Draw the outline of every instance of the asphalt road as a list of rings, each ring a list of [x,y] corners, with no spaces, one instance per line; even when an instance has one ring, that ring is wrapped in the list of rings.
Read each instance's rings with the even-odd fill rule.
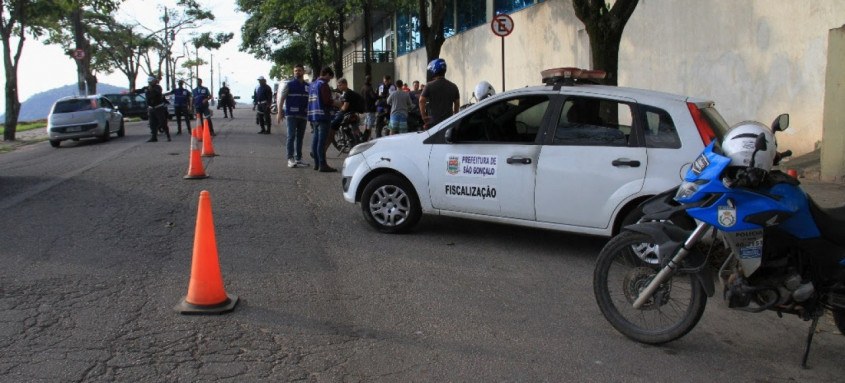
[[[284,130],[275,125],[272,135],[259,135],[249,110],[237,110],[237,120],[216,119],[215,158],[204,160],[209,179],[187,181],[189,138],[185,133],[171,142],[145,143],[148,131],[142,123],[127,124],[127,136],[106,142],[82,141],[53,149],[46,143],[27,146],[0,156],[0,381],[183,381],[436,382],[447,381],[714,382],[843,381],[845,341],[826,317],[815,337],[808,371],[799,367],[808,325],[792,315],[779,319],[774,313],[750,314],[728,310],[716,293],[698,327],[682,339],[661,347],[645,346],[622,337],[603,319],[592,296],[592,262],[606,239],[439,217],[424,217],[414,234],[382,235],[367,227],[358,207],[342,200],[339,175],[285,167]],[[233,313],[216,316],[182,316],[173,309],[187,292],[199,191],[210,191],[219,257],[227,292],[242,298]],[[330,148],[330,165],[340,167],[343,160]]]

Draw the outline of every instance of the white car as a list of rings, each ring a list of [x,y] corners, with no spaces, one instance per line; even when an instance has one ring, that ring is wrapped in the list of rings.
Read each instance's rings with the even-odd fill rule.
[[[417,223],[422,213],[442,215],[609,237],[625,224],[635,222],[642,214],[636,207],[643,200],[677,185],[688,166],[711,140],[722,138],[729,127],[710,101],[641,89],[585,84],[599,71],[584,71],[573,68],[559,68],[542,72],[545,85],[511,90],[488,98],[463,110],[427,131],[389,136],[361,144],[351,150],[343,165],[342,182],[344,199],[352,203],[360,202],[365,219],[380,232],[395,233],[407,231]]]
[[[106,142],[112,133],[122,138],[125,134],[123,116],[118,109],[109,99],[102,95],[92,95],[88,96],[72,96],[63,98],[55,102],[47,119],[47,131],[50,144],[54,147],[59,147],[62,140],[78,140],[82,138],[98,138]]]

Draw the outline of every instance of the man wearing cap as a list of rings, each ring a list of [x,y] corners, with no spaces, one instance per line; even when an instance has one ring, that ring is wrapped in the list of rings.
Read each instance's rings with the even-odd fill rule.
[[[270,107],[270,103],[273,102],[273,90],[266,82],[265,76],[259,76],[258,79],[259,84],[255,89],[253,97],[254,103],[257,110],[257,120],[261,130],[257,133],[262,134],[270,134],[271,128]]]
[[[144,93],[147,101],[148,109],[148,119],[151,136],[146,142],[158,142],[157,134],[160,130],[165,133],[168,141],[171,141],[171,139],[167,125],[167,111],[166,104],[161,86],[158,83],[158,78],[154,76],[149,76],[147,86],[134,92],[136,93]]]

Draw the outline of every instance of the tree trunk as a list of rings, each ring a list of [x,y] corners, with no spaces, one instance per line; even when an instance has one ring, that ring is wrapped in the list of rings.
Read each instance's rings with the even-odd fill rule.
[[[441,49],[445,39],[443,28],[445,11],[445,0],[419,0],[418,6],[421,34],[426,50],[427,58],[427,62],[440,57]],[[431,3],[431,20],[428,20],[427,4]]]
[[[618,61],[619,47],[624,27],[637,6],[639,0],[616,0],[612,7],[602,0],[573,0],[573,5],[576,15],[584,24],[590,40],[591,49],[592,69],[601,69],[607,73],[607,77],[603,82],[608,85],[618,85]]]
[[[16,4],[18,12],[7,17],[0,17],[0,28],[2,35],[3,60],[6,79],[4,93],[5,91],[5,98],[4,141],[15,141],[17,123],[21,106],[18,93],[17,84],[17,70],[24,43],[26,39],[25,32],[27,26],[22,16],[25,6],[23,1]],[[13,27],[18,22],[17,30],[16,30],[18,41],[14,56],[12,56],[11,41],[11,37],[14,30]]]

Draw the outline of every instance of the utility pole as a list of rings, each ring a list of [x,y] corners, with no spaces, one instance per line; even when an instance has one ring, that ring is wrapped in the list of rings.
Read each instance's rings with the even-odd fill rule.
[[[168,8],[164,6],[164,15],[163,19],[164,23],[164,37],[162,41],[165,47],[165,82],[166,90],[170,91],[172,81],[171,74],[170,49],[169,32],[168,27],[169,17]]]
[[[210,92],[212,96],[211,97],[211,105],[214,105],[214,99],[213,94],[214,96],[213,67],[213,54],[210,54]]]

